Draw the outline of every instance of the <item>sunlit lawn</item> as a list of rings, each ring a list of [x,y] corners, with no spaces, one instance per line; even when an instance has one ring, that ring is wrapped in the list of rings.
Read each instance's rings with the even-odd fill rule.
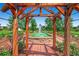
[[[73,30],[75,31],[70,31],[72,36],[75,37],[79,37],[79,31],[77,31]],[[64,35],[64,31],[60,31],[58,32],[60,35]]]

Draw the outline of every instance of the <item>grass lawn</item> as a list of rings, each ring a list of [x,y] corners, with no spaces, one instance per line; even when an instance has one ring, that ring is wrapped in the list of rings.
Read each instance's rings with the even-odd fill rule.
[[[79,37],[79,31],[71,31],[71,35],[75,37]]]
[[[71,35],[74,37],[79,37],[79,31],[71,31]],[[64,35],[64,31],[60,31],[58,32],[60,35]]]

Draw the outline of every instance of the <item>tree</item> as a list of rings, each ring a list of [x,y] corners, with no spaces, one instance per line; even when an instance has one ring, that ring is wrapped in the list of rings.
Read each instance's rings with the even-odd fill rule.
[[[64,26],[63,20],[58,18],[56,18],[56,27],[57,31],[62,31]]]
[[[72,23],[73,25],[72,21],[73,23],[73,18],[70,18],[70,26],[72,30],[73,26]]]
[[[37,28],[37,24],[34,18],[33,17],[30,21],[30,30],[35,31]]]
[[[41,27],[42,31],[45,31],[47,29],[45,28],[47,27],[43,26]]]
[[[45,22],[46,26],[46,30],[50,31],[51,29],[52,31],[52,21],[48,18],[46,18]]]
[[[12,15],[9,19],[9,25],[8,25],[11,31],[13,27],[13,19]]]
[[[18,28],[25,30],[26,28],[25,27],[26,23],[26,19],[24,17],[21,21],[18,17],[17,20],[18,18]],[[9,20],[9,27],[12,31],[13,25],[13,17],[10,17]]]
[[[21,21],[19,18],[18,23],[18,27],[21,29],[26,30],[26,19],[24,17]]]

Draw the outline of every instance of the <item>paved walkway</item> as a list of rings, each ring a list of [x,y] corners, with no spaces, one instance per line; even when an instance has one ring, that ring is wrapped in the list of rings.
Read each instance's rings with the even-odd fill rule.
[[[52,48],[53,47],[53,39],[51,38],[51,39],[29,39],[29,49],[28,48],[29,56],[52,56],[52,55],[55,55],[56,56],[60,55],[59,52]],[[11,43],[9,41],[6,41],[6,40],[0,40],[0,42],[2,42],[2,44],[0,44],[0,46],[4,46],[5,48],[11,48]],[[25,51],[25,49],[23,49],[22,53],[18,54],[23,56],[27,55],[25,54],[26,51]],[[62,41],[64,39],[58,36],[57,36],[57,39],[58,41]],[[5,42],[7,42],[8,43],[7,46],[6,46]],[[5,39],[6,39],[6,38]],[[5,42],[4,41],[5,41]],[[10,43],[10,44],[9,43]],[[7,46],[8,46],[8,47]]]
[[[39,40],[32,39],[34,40],[30,39],[29,42],[29,50],[28,48],[29,55],[27,56],[55,56],[53,55],[58,56],[59,54],[59,52],[52,48],[53,46],[53,40],[51,39],[37,39]],[[24,50],[24,54],[19,54],[21,55],[25,55],[25,51]],[[56,37],[59,38],[61,37]],[[61,42],[61,39],[60,40]]]

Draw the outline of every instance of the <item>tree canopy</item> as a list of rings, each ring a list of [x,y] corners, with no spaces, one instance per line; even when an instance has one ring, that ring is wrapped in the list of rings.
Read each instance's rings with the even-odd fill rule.
[[[34,18],[30,19],[30,23],[29,21],[30,26],[30,30],[35,31],[37,28],[37,24]]]
[[[46,18],[45,22],[46,26],[46,30],[50,31],[51,29],[52,31],[52,21],[48,18]]]

